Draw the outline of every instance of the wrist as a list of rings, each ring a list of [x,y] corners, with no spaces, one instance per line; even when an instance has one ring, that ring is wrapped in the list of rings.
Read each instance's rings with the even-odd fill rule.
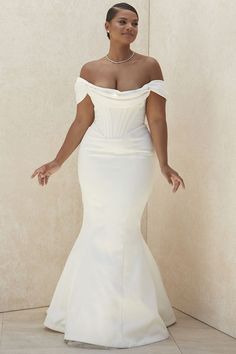
[[[56,158],[53,160],[60,168],[63,163],[63,161],[59,160],[61,159]]]
[[[167,162],[163,163],[160,163],[160,168],[161,170],[168,166],[169,166]]]

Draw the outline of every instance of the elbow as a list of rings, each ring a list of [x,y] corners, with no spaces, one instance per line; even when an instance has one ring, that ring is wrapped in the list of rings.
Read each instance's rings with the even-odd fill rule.
[[[161,116],[156,116],[151,118],[147,118],[149,126],[154,126],[158,124],[164,124],[168,123],[166,121],[166,116],[164,115],[159,115]]]

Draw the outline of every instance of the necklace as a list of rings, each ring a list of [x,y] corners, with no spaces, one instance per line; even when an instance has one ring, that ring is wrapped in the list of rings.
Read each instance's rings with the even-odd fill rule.
[[[128,59],[127,59],[120,61],[114,61],[109,58],[107,54],[106,57],[110,62],[111,62],[115,64],[120,64],[128,61],[133,57],[135,53],[133,51],[131,55]]]

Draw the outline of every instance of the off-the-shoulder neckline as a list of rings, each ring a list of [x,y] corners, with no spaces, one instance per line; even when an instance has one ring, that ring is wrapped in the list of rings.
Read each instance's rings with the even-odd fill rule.
[[[125,93],[129,92],[136,91],[140,90],[151,84],[151,83],[164,82],[164,80],[151,80],[142,86],[140,88],[127,90],[121,91],[117,89],[105,87],[102,87],[94,84],[79,76],[78,75],[77,80],[79,79],[85,82],[92,87],[94,87],[102,90],[115,91],[121,93]]]

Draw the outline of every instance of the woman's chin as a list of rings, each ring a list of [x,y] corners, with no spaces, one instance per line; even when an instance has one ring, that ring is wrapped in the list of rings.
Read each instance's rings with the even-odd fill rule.
[[[122,35],[122,40],[127,43],[127,42],[130,43],[134,41],[135,37],[134,36]]]

